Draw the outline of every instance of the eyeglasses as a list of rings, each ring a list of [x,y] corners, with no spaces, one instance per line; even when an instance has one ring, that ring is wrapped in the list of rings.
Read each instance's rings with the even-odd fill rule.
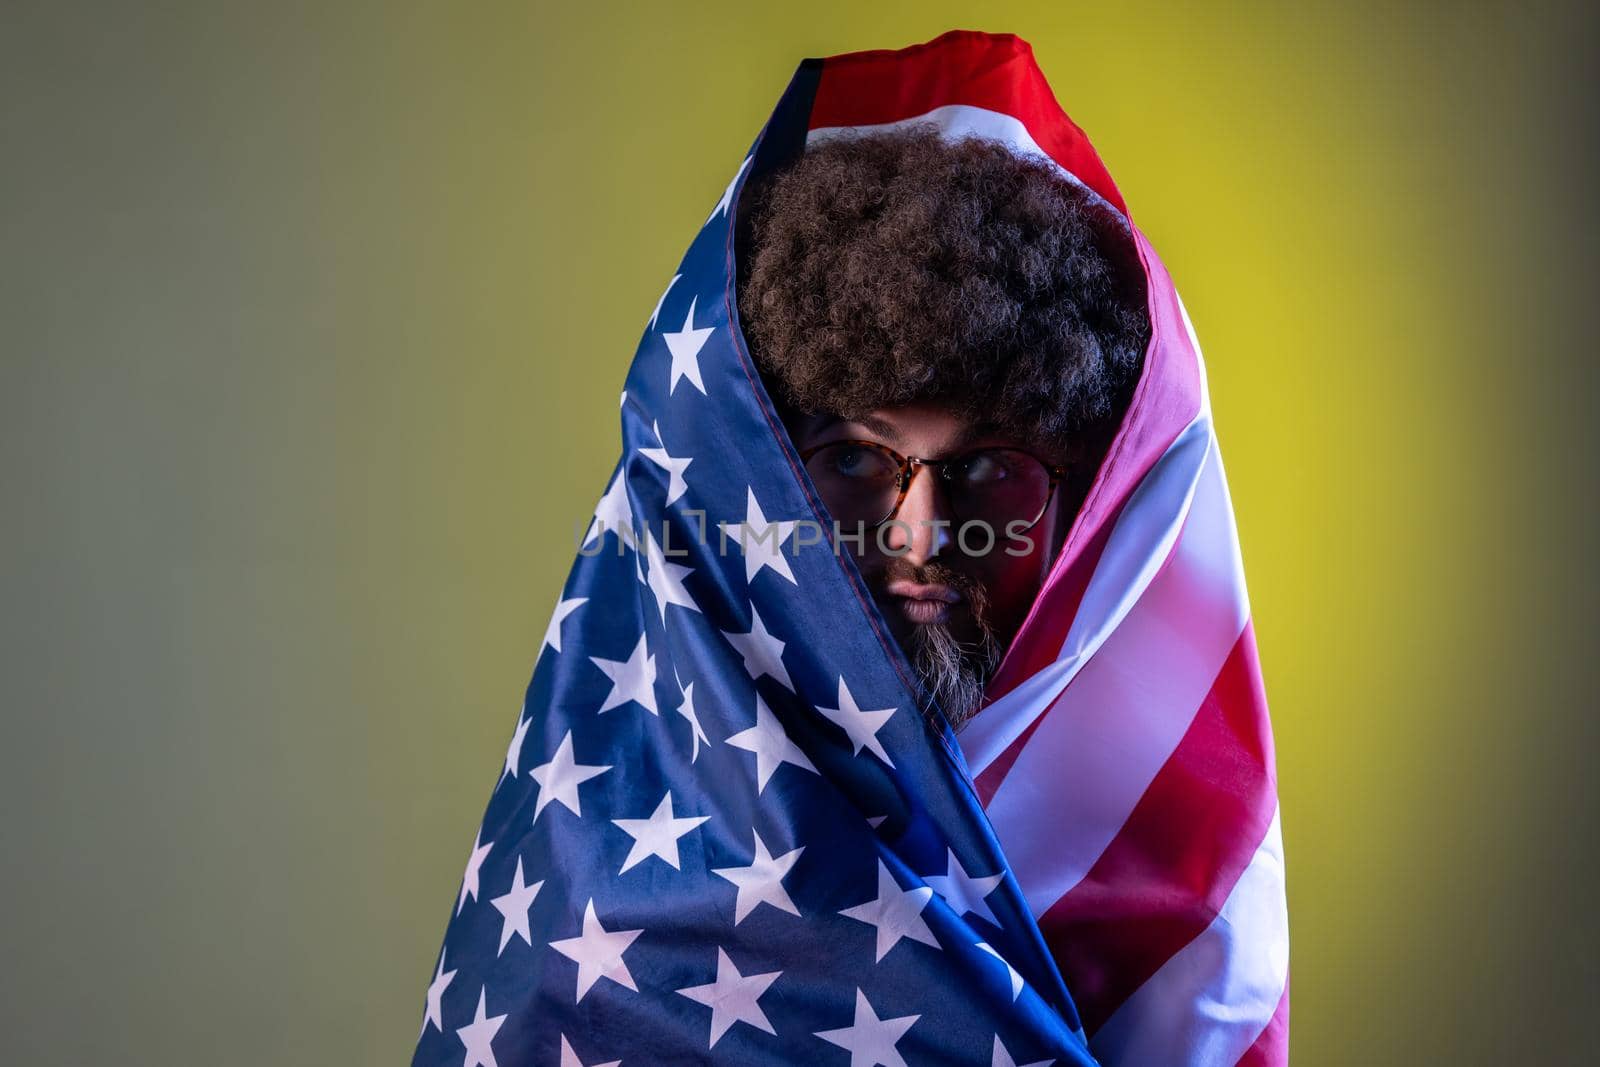
[[[1026,530],[1038,522],[1048,507],[1058,481],[1066,475],[1068,467],[1050,465],[1024,450],[1007,447],[986,447],[938,460],[905,456],[875,441],[841,440],[814,446],[799,454],[831,514],[841,525],[877,527],[891,519],[902,505],[918,467],[935,468],[958,526],[974,519],[998,525],[1023,520]]]

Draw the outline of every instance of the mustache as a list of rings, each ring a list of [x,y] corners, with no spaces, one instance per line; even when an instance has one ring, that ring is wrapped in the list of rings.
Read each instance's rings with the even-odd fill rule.
[[[937,720],[942,718],[955,730],[960,731],[983,704],[987,681],[999,664],[1003,650],[989,612],[990,600],[984,583],[935,559],[919,566],[901,557],[891,557],[882,567],[866,577],[881,601],[887,598],[887,586],[896,580],[945,585],[960,592],[969,606],[978,633],[973,641],[962,641],[944,624],[919,624],[911,628],[906,651],[925,689],[921,711],[926,720],[938,730]]]

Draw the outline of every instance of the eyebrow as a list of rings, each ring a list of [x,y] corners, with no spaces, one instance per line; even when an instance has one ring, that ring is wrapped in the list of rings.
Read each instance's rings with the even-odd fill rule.
[[[829,413],[817,428],[818,433],[849,421],[864,426],[869,430],[892,443],[897,444],[901,442],[901,435],[894,425],[886,420],[867,413],[855,419],[846,419],[839,415]],[[997,432],[1002,428],[995,420],[985,420],[968,427],[958,439],[957,447],[962,447],[972,441]]]
[[[894,426],[887,421],[867,413],[855,419],[847,419],[838,414],[827,413],[816,427],[816,432],[820,433],[847,422],[864,426],[877,435],[895,443],[900,442],[900,435]]]

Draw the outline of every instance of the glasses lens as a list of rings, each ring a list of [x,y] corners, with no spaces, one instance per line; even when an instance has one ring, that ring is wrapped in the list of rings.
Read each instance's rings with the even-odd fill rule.
[[[947,465],[945,473],[952,508],[964,519],[989,521],[999,531],[1011,520],[1033,522],[1046,506],[1050,489],[1050,473],[1041,461],[1025,452],[1013,449],[990,449],[970,454],[963,462]]]
[[[882,520],[893,507],[898,495],[898,467],[887,453],[879,449],[846,442],[821,447],[807,462],[807,470],[832,515],[842,526],[853,526],[857,523],[874,524]]]

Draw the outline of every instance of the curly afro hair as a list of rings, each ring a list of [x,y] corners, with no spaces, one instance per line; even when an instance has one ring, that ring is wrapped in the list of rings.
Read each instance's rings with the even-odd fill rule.
[[[1041,159],[1020,157],[998,142],[979,139],[945,140],[932,126],[823,140],[746,191],[741,212],[739,313],[756,363],[784,414],[829,412],[851,419],[879,407],[932,400],[1026,438],[1073,451],[1079,437],[1120,417],[1135,384],[1149,336],[1143,277],[1131,240],[1115,211]]]

